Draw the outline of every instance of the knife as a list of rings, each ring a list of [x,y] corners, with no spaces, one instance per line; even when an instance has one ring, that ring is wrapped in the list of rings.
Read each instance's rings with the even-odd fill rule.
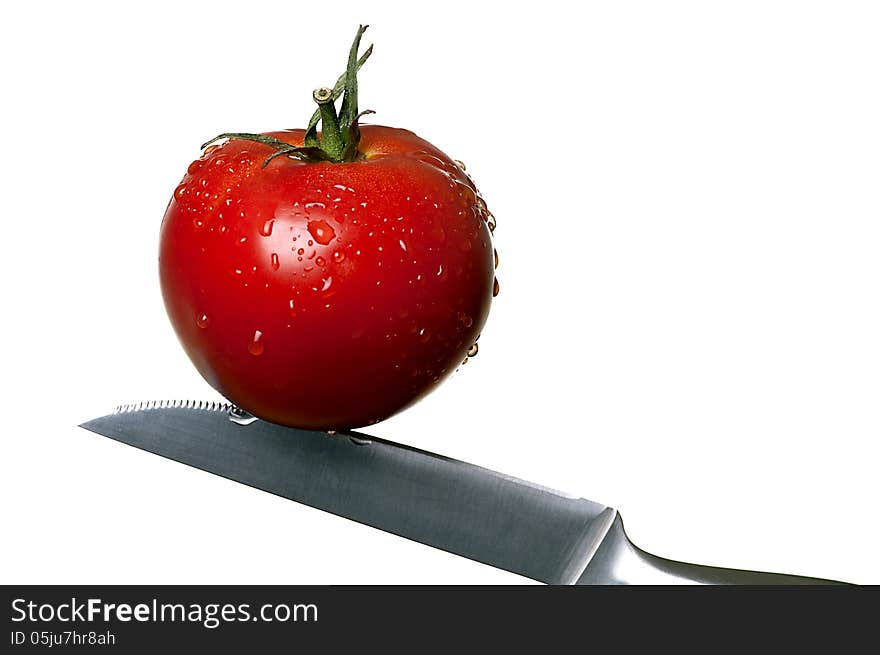
[[[464,557],[552,585],[591,584],[836,584],[829,580],[689,564],[658,557],[641,550],[627,538],[619,512],[610,507],[457,460],[356,432],[329,433],[294,429],[259,420],[231,404],[199,401],[157,401],[120,406],[111,414],[85,422],[80,427],[109,438],[234,481]]]

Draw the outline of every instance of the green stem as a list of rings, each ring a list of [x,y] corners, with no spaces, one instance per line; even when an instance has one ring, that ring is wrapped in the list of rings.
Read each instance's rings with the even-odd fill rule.
[[[313,98],[318,106],[307,127],[303,146],[294,146],[271,136],[239,132],[222,134],[203,144],[202,149],[218,140],[225,138],[243,139],[257,142],[273,147],[276,151],[263,162],[263,168],[274,159],[284,155],[306,161],[352,162],[361,158],[358,148],[360,140],[358,120],[361,116],[372,111],[358,112],[358,95],[357,72],[374,50],[372,44],[359,59],[358,54],[361,38],[368,26],[359,26],[350,50],[345,73],[337,81],[333,88],[323,87],[314,91]],[[343,98],[338,116],[334,103],[341,94]],[[318,136],[317,127],[319,120],[321,124],[321,137]]]
[[[341,97],[345,89],[345,82],[348,76],[348,70],[337,79],[333,89],[332,97],[334,101]],[[361,68],[373,52],[373,45],[370,45],[357,62],[356,73]],[[320,111],[316,109],[313,114],[307,126],[307,131],[311,131],[317,126],[320,121]],[[318,145],[316,140],[315,145]]]
[[[318,104],[321,117],[321,123],[322,129],[320,143],[320,148],[327,154],[331,161],[341,161],[343,151],[345,147],[345,141],[341,132],[339,122],[332,99],[332,89],[324,87],[313,91],[313,99]]]

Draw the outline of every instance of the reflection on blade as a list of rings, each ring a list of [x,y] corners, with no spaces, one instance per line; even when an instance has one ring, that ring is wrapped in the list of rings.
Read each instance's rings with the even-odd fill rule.
[[[229,420],[230,406],[222,404],[162,401],[122,407],[116,413],[84,423],[82,427],[101,435],[274,494],[545,583],[570,584],[578,580],[616,517],[613,509],[455,460],[357,433],[329,434],[288,428],[261,421]]]

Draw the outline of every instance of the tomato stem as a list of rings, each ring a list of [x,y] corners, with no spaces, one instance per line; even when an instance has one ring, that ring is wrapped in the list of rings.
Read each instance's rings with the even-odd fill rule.
[[[221,134],[202,145],[202,149],[223,138],[244,139],[261,143],[275,148],[276,152],[265,159],[262,165],[264,167],[277,157],[287,156],[306,161],[328,161],[336,163],[354,161],[361,157],[358,148],[360,140],[359,118],[373,110],[358,111],[358,96],[357,73],[372,53],[373,45],[369,46],[362,56],[358,57],[361,38],[368,26],[360,25],[351,47],[345,72],[332,88],[323,87],[313,92],[313,98],[318,105],[307,126],[303,146],[295,146],[267,135],[239,132]],[[338,115],[334,103],[341,95],[343,99]],[[322,127],[320,137],[317,130],[319,121]]]
[[[307,133],[305,143],[306,146],[318,146],[318,141],[316,136],[314,136],[314,141],[310,143],[310,134],[314,135],[316,127],[321,119],[320,111],[318,108],[313,114],[307,126]],[[341,96],[345,90],[346,81],[352,74],[348,67],[345,72],[338,78],[332,90],[332,98],[334,102]],[[373,45],[370,45],[361,57],[357,61],[354,73],[355,76],[359,70],[371,55],[373,50]],[[368,26],[361,26],[358,31],[361,36]],[[359,44],[360,38],[356,36],[355,43]]]
[[[341,161],[343,152],[346,145],[340,129],[340,125],[332,98],[332,89],[324,87],[314,90],[313,99],[318,105],[321,118],[322,130],[319,146],[333,161]]]

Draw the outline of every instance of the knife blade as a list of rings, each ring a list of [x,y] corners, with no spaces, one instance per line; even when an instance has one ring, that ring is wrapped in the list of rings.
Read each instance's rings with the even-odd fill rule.
[[[805,584],[831,582],[811,578],[699,566],[655,557],[637,548],[627,539],[619,513],[610,507],[460,461],[357,432],[326,433],[294,429],[259,420],[226,403],[182,401],[155,401],[119,407],[111,414],[80,424],[89,431],[225,478],[458,555],[549,584],[665,584],[676,583]]]

